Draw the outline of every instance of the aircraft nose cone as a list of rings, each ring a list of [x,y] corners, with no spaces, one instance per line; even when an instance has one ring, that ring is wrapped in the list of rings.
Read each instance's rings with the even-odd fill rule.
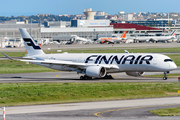
[[[170,65],[171,70],[172,69],[176,69],[177,67],[178,66],[174,63]]]

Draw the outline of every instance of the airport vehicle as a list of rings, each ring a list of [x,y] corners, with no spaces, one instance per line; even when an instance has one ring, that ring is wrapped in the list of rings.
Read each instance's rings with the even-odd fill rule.
[[[168,57],[164,55],[160,54],[144,53],[129,53],[127,50],[126,53],[70,53],[64,52],[66,53],[52,54],[45,54],[38,45],[36,45],[33,39],[26,29],[20,28],[20,31],[26,48],[29,56],[25,57],[16,59],[17,60],[25,61],[34,63],[35,64],[62,71],[74,71],[81,74],[84,74],[84,76],[81,76],[80,79],[92,79],[92,77],[99,78],[113,78],[109,74],[111,73],[126,72],[127,75],[134,76],[141,76],[146,72],[164,72],[164,76],[163,79],[165,80],[167,79],[166,75],[168,72],[177,68],[176,64]],[[13,58],[8,57],[12,60]],[[4,54],[7,58],[8,56]]]
[[[138,36],[135,37],[135,41],[137,42],[141,41],[142,42],[150,42],[150,41],[158,43],[156,42],[160,41],[162,42],[163,41],[167,41],[168,43],[169,40],[176,39],[175,35],[176,33],[176,31],[173,31],[170,36],[154,36],[150,35]]]
[[[103,43],[108,42],[109,43],[113,43],[114,45],[115,42],[125,42],[126,38],[126,35],[127,31],[123,31],[125,32],[120,36],[122,37],[101,37],[96,41]],[[123,41],[123,40],[124,40],[125,41]]]

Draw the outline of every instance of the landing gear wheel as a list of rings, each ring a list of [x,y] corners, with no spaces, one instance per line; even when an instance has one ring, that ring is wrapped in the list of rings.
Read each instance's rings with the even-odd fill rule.
[[[109,79],[113,79],[113,78],[111,75],[107,75],[108,80]]]
[[[80,76],[80,79],[83,80],[91,80],[93,78],[85,75],[84,76]]]
[[[84,76],[80,76],[80,79],[83,80],[84,80]]]
[[[84,76],[84,79],[87,80],[88,80],[88,76]]]
[[[167,80],[167,76],[166,76],[168,72],[169,74],[169,71],[166,72],[164,72],[164,75],[163,80]]]
[[[114,78],[110,75],[106,75],[106,76],[102,78],[106,79],[112,79]]]
[[[167,80],[167,77],[163,77],[163,80]]]

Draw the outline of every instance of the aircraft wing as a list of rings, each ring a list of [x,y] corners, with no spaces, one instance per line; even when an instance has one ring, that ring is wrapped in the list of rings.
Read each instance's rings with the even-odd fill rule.
[[[97,64],[89,64],[77,62],[69,61],[54,60],[23,60],[25,59],[21,60],[21,61],[30,62],[35,62],[43,64],[58,65],[60,65],[68,67],[77,68],[82,68],[80,69],[85,68],[87,68],[89,66],[97,66],[98,65],[104,67],[108,69],[118,69],[120,68],[116,65],[112,65],[100,64],[101,65]]]
[[[44,64],[56,65],[60,65],[68,67],[77,68],[85,68],[89,66],[95,66],[99,64],[89,64],[77,62],[69,61],[53,60],[37,60],[34,58],[30,58],[16,57],[17,58],[10,57],[3,53],[4,56],[12,60],[18,60],[26,62],[32,62]],[[118,69],[120,68],[116,65],[112,65],[100,64],[100,66],[102,66],[108,69]]]

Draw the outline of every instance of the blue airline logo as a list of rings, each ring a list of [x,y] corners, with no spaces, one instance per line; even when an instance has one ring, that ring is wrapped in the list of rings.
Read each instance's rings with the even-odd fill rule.
[[[33,41],[29,38],[23,38],[23,39],[29,47],[30,46],[31,46],[35,49],[42,49],[40,47],[35,45]]]
[[[153,56],[149,55],[144,56],[140,55],[136,57],[134,55],[130,55],[126,56],[124,55],[119,58],[118,57],[116,54],[115,56],[111,55],[108,59],[105,54],[103,57],[102,55],[92,55],[88,57],[87,58],[85,62],[86,63],[90,62],[88,61],[93,61],[93,59],[95,59],[94,62],[94,64],[101,64],[102,62],[102,61],[106,64],[112,64],[114,61],[118,64],[126,64],[124,63],[129,62],[129,64],[143,64],[145,62],[146,64],[150,64],[150,62],[153,58]]]

